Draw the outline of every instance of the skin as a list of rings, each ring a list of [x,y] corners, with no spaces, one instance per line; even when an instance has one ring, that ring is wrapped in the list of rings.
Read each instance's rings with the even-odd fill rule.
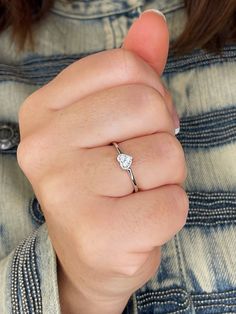
[[[146,12],[134,23],[125,39],[122,48],[101,52],[77,61],[65,69],[53,80],[29,96],[22,105],[19,112],[19,120],[21,139],[17,152],[18,163],[31,183],[45,216],[50,237],[58,259],[58,281],[62,313],[70,314],[121,313],[131,295],[154,275],[160,263],[161,255],[161,246],[173,237],[185,224],[188,208],[187,195],[181,186],[186,177],[186,168],[184,154],[181,146],[174,134],[174,129],[178,127],[178,120],[169,94],[162,83],[160,77],[164,69],[168,50],[168,32],[166,24],[162,17],[153,12]],[[111,144],[115,140],[124,152],[134,157],[132,167],[140,192],[133,193],[132,185],[126,171],[121,170],[116,160],[117,152]]]

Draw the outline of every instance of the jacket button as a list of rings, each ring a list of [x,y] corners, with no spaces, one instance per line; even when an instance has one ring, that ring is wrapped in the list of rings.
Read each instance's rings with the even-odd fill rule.
[[[0,150],[2,150],[2,151],[10,149],[18,145],[20,140],[18,124],[16,123],[0,123]]]
[[[39,224],[43,224],[45,221],[45,219],[41,209],[41,207],[36,197],[34,197],[34,198],[30,200],[30,203],[29,210],[34,221],[35,222]]]

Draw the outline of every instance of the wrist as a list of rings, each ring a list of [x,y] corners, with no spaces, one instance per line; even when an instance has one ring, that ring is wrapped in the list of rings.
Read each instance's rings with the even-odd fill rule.
[[[125,299],[119,300],[101,297],[96,296],[91,293],[87,293],[83,290],[74,285],[73,283],[66,274],[60,264],[58,262],[58,283],[61,312],[63,314],[121,314],[128,303],[129,297]]]

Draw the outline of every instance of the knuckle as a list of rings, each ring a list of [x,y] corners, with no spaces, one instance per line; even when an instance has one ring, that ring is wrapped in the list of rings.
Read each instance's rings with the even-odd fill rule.
[[[151,80],[147,80],[147,77],[152,69],[151,68],[143,59],[133,52],[128,50],[122,49],[117,49],[114,53],[114,58],[113,62],[112,62],[115,69],[119,69],[120,73],[118,71],[117,75],[119,75],[123,78],[125,78],[127,83],[134,82],[150,82],[148,83],[149,85],[152,81],[154,86],[159,89],[160,94],[165,95],[165,89],[162,83],[158,80],[157,76],[155,79],[155,83]]]
[[[137,272],[138,272],[140,267],[136,265],[132,265],[130,266],[126,266],[122,268],[119,272],[121,275],[129,277],[134,277]]]
[[[17,161],[21,169],[23,170],[24,166],[24,160],[25,150],[23,142],[24,143],[22,140],[18,145],[17,149],[16,154]]]
[[[140,257],[136,254],[135,258],[139,261],[132,265],[123,267],[122,272],[122,274],[127,276],[128,277],[133,277],[138,276],[141,274],[146,276],[144,277],[150,278],[155,274],[157,270],[160,265],[161,260],[160,255],[160,250],[157,246],[155,249],[148,253],[144,254],[141,255],[141,260]]]
[[[18,112],[18,117],[19,123],[23,122],[29,111],[29,107],[31,103],[31,95],[27,97],[21,105]]]
[[[17,150],[17,161],[20,167],[28,178],[35,176],[40,170],[41,172],[41,168],[43,157],[44,152],[45,154],[45,149],[40,148],[42,140],[43,140],[39,135],[31,134],[31,135],[24,138],[19,144]]]
[[[114,269],[114,272],[118,273],[118,274],[123,276],[132,277],[138,274],[142,268],[143,268],[150,257],[150,252],[145,252],[141,253],[137,253],[127,256],[124,257],[122,261],[122,265],[120,265]]]
[[[25,108],[25,103],[26,102],[22,103],[18,111],[18,116],[19,124],[20,124],[22,123],[20,122],[24,120]]]
[[[137,86],[137,96],[138,98],[136,104],[136,108],[138,102],[141,111],[142,117],[146,118],[150,121],[157,120],[156,117],[158,117],[160,113],[160,108],[162,108],[162,111],[165,109],[165,104],[163,99],[159,92],[158,92],[153,88],[149,86],[145,85]]]
[[[18,146],[16,154],[17,156],[17,161],[20,167],[24,172],[26,175],[31,167],[32,162],[34,159],[34,155],[35,155],[32,149],[32,144],[31,146],[29,138],[25,138],[24,140],[21,140]]]
[[[35,98],[35,93],[36,95],[39,93],[39,89],[32,94],[27,97],[21,105],[18,111],[18,118],[21,136],[25,136],[37,125],[38,121],[38,116],[34,114],[35,110],[36,107],[37,109],[37,95]]]
[[[137,84],[131,84],[127,85],[127,90],[126,97],[128,97],[127,102],[129,105],[131,111],[132,109],[132,114],[136,117],[137,121],[141,119],[148,129],[151,134],[157,131],[160,119],[160,115],[161,115],[167,111],[166,106],[162,97],[158,91],[151,87],[140,83]]]
[[[25,117],[27,117],[27,115],[30,111],[30,107],[35,105],[37,98],[39,97],[38,94],[40,94],[44,87],[41,87],[35,91],[26,98],[21,105],[19,109],[18,114],[19,121],[24,121]]]

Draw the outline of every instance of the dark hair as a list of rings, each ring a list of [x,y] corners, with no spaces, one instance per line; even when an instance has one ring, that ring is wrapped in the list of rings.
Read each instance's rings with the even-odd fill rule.
[[[12,33],[13,37],[16,41],[20,49],[23,48],[27,40],[32,44],[33,40],[31,30],[32,24],[40,20],[46,15],[53,4],[55,0],[0,0],[0,32],[7,28],[7,27],[12,26]]]
[[[236,0],[185,0],[185,5],[188,17],[187,23],[184,31],[173,45],[173,49],[180,53],[191,51],[195,48],[204,48],[210,51],[219,51],[222,46],[231,42],[236,42]],[[55,0],[0,0],[0,32],[7,28],[8,26],[12,26],[12,33],[20,48],[23,48],[26,41],[33,42],[31,30],[32,25],[44,17],[52,6]]]
[[[236,0],[185,0],[185,5],[188,17],[185,29],[174,44],[173,48],[181,53],[191,51],[195,48],[202,48],[211,51],[219,51],[226,43],[236,43]]]

